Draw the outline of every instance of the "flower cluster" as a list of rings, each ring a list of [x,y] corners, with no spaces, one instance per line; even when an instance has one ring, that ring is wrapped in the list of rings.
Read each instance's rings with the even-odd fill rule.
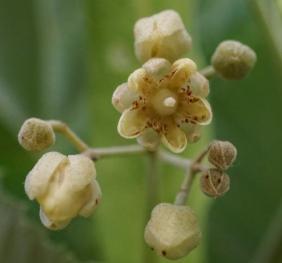
[[[25,191],[29,198],[38,202],[40,206],[40,218],[44,226],[53,230],[59,230],[68,225],[72,219],[78,216],[89,217],[101,201],[101,190],[96,178],[95,161],[103,156],[138,153],[148,154],[153,161],[161,160],[182,168],[187,172],[176,196],[174,204],[161,203],[153,208],[150,218],[146,226],[144,236],[146,242],[158,255],[171,259],[178,259],[186,255],[200,244],[201,234],[197,218],[194,212],[186,203],[190,188],[196,174],[201,172],[200,185],[202,192],[211,197],[218,198],[230,189],[230,179],[226,172],[234,162],[237,156],[236,146],[226,141],[216,141],[211,144],[196,158],[189,160],[159,149],[161,143],[174,153],[179,153],[184,151],[188,143],[196,142],[200,137],[200,128],[211,123],[213,115],[210,104],[206,99],[209,93],[209,82],[207,78],[216,74],[225,79],[241,79],[247,75],[256,62],[256,53],[250,48],[237,41],[224,41],[218,46],[211,59],[211,65],[204,70],[199,71],[195,62],[189,58],[182,58],[191,48],[192,40],[179,15],[174,10],[167,10],[155,15],[138,20],[134,27],[135,53],[142,66],[131,74],[126,82],[118,86],[112,95],[112,104],[121,114],[117,127],[118,133],[125,138],[137,138],[138,145],[123,146],[99,149],[91,148],[84,142],[65,124],[59,121],[45,121],[35,118],[26,120],[19,131],[18,140],[22,147],[29,151],[43,151],[55,143],[55,132],[61,132],[76,148],[81,153],[67,156],[58,152],[48,152],[43,155],[28,174],[25,181]],[[201,163],[206,156],[212,167],[205,166]]]
[[[140,61],[146,61],[141,68],[136,70],[129,76],[128,81],[117,88],[113,95],[112,102],[116,109],[123,113],[118,124],[118,131],[121,136],[125,138],[138,138],[139,143],[151,150],[158,145],[159,139],[167,148],[176,153],[182,152],[186,148],[187,142],[192,143],[199,138],[199,126],[206,125],[210,123],[212,119],[212,113],[210,105],[206,99],[205,99],[209,92],[209,84],[207,79],[197,71],[197,67],[194,61],[188,58],[179,58],[191,48],[191,38],[186,30],[180,17],[176,12],[168,10],[148,18],[140,19],[135,26],[135,46],[136,54]]]

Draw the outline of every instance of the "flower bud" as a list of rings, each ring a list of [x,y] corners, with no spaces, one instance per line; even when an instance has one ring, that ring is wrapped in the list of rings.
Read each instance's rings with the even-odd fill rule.
[[[208,156],[208,161],[219,169],[223,170],[227,170],[233,163],[236,159],[237,155],[237,150],[235,146],[231,143],[227,141],[215,141],[211,144]]]
[[[159,57],[167,59],[172,62],[181,57],[183,54],[191,49],[192,42],[191,38],[185,28],[181,18],[178,13],[172,10],[166,10],[161,12],[150,17],[146,17],[141,19],[137,21],[134,28],[135,44],[135,52],[137,57],[142,63],[154,57]]]
[[[191,208],[187,206],[181,206],[165,203],[161,203],[156,206],[151,213],[151,217],[145,229],[145,235],[144,235],[146,243],[160,255],[170,259],[178,259],[185,256],[192,250],[199,245],[201,234],[196,216]]]
[[[112,103],[113,105],[117,111],[122,112],[130,107],[134,100],[135,100],[139,97],[138,96],[133,90],[129,89],[127,83],[122,83],[124,84],[119,85],[114,92],[112,98]]]
[[[22,126],[19,132],[18,136],[18,140],[21,146],[28,151],[40,151],[45,149],[49,147],[54,144],[55,140],[55,135],[53,130],[50,124],[47,122],[43,120],[36,118],[30,118],[25,121]]]
[[[215,198],[219,197],[223,195],[229,190],[230,186],[230,180],[229,176],[224,173],[223,171],[216,169],[209,169],[208,171],[201,176],[200,181],[201,190],[207,195]]]
[[[150,128],[146,128],[137,139],[137,142],[149,151],[155,151],[159,145],[160,143],[160,138],[156,131]]]
[[[249,47],[237,41],[227,40],[219,44],[212,57],[211,61],[213,66],[216,71],[222,78],[229,79],[241,79],[245,77],[253,67],[256,62],[256,53]]]
[[[57,152],[51,152],[44,154],[27,176],[25,182],[25,190],[28,196],[31,200],[36,199],[40,205],[40,218],[43,224],[50,229],[57,230],[64,227],[75,217],[79,215],[87,217],[92,213],[99,202],[101,198],[101,191],[98,183],[96,180],[96,170],[93,162],[87,157],[80,155],[74,155],[66,156]]]

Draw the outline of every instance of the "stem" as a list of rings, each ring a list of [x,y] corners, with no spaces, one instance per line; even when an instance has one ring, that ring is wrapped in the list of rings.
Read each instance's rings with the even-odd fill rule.
[[[179,205],[185,205],[186,202],[196,175],[198,172],[203,170],[204,169],[201,165],[201,163],[209,151],[209,145],[205,150],[200,153],[196,158],[187,168],[187,172],[181,184],[179,191],[176,196],[174,204]]]
[[[88,148],[83,154],[95,161],[96,160],[106,157],[111,157],[119,155],[120,156],[125,156],[133,154],[140,154],[145,153],[147,152],[145,148],[137,144],[136,145],[118,146],[111,147],[105,148]]]
[[[146,224],[150,217],[153,207],[158,203],[159,197],[158,191],[159,185],[159,179],[157,169],[157,165],[158,157],[157,152],[148,152],[148,169],[147,174],[148,172],[147,181],[147,200],[146,209],[145,220],[146,220],[145,224]],[[155,254],[145,245],[144,248],[144,262],[153,263],[158,261],[158,260]]]
[[[87,150],[88,149],[88,145],[81,139],[80,140],[79,136],[74,133],[68,126],[68,125],[60,121],[56,120],[51,120],[47,122],[52,126],[52,127],[55,133],[56,132],[60,133],[63,135],[72,143],[79,152],[83,152]]]
[[[206,77],[208,79],[210,79],[216,75],[216,72],[213,66],[211,65],[208,66],[204,68],[205,69],[200,70],[200,73]]]
[[[183,158],[178,156],[164,151],[160,151],[158,155],[159,159],[165,162],[186,170],[192,163],[193,162],[189,159]]]

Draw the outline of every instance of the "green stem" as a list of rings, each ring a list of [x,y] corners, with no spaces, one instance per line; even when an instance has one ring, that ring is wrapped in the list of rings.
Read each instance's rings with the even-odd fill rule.
[[[149,219],[153,208],[158,202],[159,200],[159,190],[158,192],[159,184],[159,180],[157,168],[158,164],[157,163],[158,159],[157,152],[148,152],[148,156],[149,160],[148,159],[147,184],[147,199],[146,210],[145,219],[146,221],[145,223],[146,225]],[[158,262],[158,258],[154,252],[150,250],[146,244],[144,244],[144,263],[154,263]]]

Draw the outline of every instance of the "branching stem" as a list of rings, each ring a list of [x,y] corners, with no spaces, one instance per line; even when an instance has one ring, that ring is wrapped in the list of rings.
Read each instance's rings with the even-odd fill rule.
[[[187,168],[186,175],[185,175],[180,187],[179,191],[176,196],[174,204],[179,205],[185,205],[186,202],[189,194],[191,190],[192,185],[196,175],[199,171],[203,171],[205,169],[201,164],[204,158],[207,154],[209,151],[209,147],[208,147],[198,155],[194,161],[190,163],[190,164]]]
[[[49,123],[52,127],[55,133],[56,132],[60,133],[64,136],[74,145],[76,149],[80,152],[86,151],[88,149],[88,145],[76,134],[70,129],[68,125],[60,121],[56,120],[50,120]]]

